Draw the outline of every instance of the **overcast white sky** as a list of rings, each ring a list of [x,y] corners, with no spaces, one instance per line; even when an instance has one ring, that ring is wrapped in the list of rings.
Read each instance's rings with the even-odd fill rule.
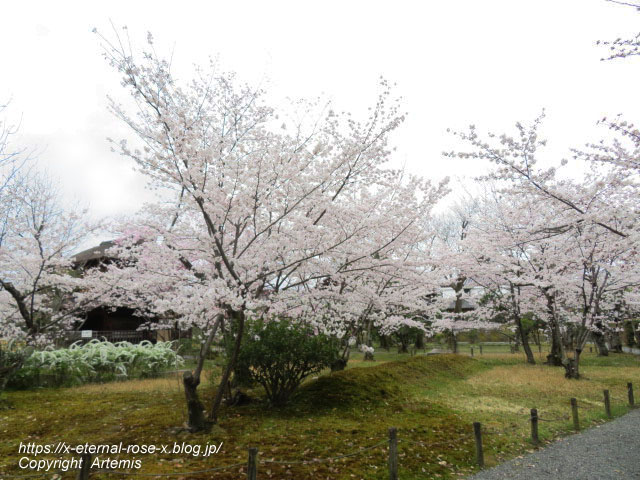
[[[599,62],[605,51],[595,45],[596,40],[630,36],[640,30],[640,13],[602,0],[500,0],[380,1],[171,1],[38,2],[26,0],[4,4],[0,18],[1,71],[0,100],[11,98],[8,120],[21,121],[19,143],[38,150],[41,163],[61,181],[65,195],[88,205],[95,216],[134,212],[149,195],[129,161],[111,152],[105,137],[121,138],[131,135],[106,109],[106,94],[124,98],[125,92],[101,56],[99,40],[91,31],[94,27],[112,37],[110,22],[128,26],[132,42],[143,47],[147,31],[153,32],[158,49],[174,50],[174,70],[188,74],[191,63],[205,63],[209,55],[219,55],[221,68],[237,71],[240,79],[253,83],[267,77],[273,98],[316,96],[323,93],[333,100],[336,108],[364,116],[367,107],[375,102],[379,75],[397,83],[396,94],[403,96],[408,119],[393,139],[398,148],[395,161],[415,173],[434,178],[481,172],[483,165],[443,159],[441,152],[455,146],[446,128],[462,128],[473,123],[482,129],[505,130],[518,120],[529,121],[546,107],[545,135],[550,141],[550,157],[559,158],[571,146],[577,146],[606,133],[593,126],[602,115],[624,112],[633,119],[640,107],[637,93],[640,65],[638,61]]]

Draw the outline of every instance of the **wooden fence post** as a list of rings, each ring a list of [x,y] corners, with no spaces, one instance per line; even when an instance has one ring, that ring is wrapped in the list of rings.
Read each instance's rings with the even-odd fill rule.
[[[530,417],[531,425],[531,435],[532,441],[535,445],[539,444],[538,427],[538,414],[537,409],[534,408],[530,411],[531,415],[531,419]]]
[[[628,396],[629,407],[634,407],[634,400],[633,385],[630,381],[628,384],[627,382]]]
[[[603,392],[604,396],[604,400],[605,412],[608,418],[612,418],[610,402],[609,390],[605,389]]]
[[[76,480],[88,480],[89,478],[90,469],[92,457],[91,453],[85,453],[81,455],[81,461],[80,468],[77,473]]]
[[[479,345],[480,355],[484,354],[483,353],[483,348],[482,344]]]
[[[572,414],[574,430],[578,431],[580,430],[579,421],[578,410],[577,399],[575,398],[571,398],[570,403],[571,401]]]
[[[474,349],[472,346],[470,350],[471,352],[471,357],[474,357]]]
[[[389,457],[388,461],[389,471],[389,480],[398,480],[398,459],[397,436],[397,427],[391,427],[388,432],[389,434]]]
[[[255,446],[248,449],[247,479],[248,480],[257,480],[257,458],[258,450]]]
[[[474,422],[473,424],[475,441],[476,447],[476,462],[480,467],[484,467],[484,459],[482,442],[481,423],[479,422]]]

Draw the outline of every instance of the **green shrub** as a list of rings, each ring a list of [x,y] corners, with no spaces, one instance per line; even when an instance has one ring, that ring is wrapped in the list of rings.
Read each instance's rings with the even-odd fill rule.
[[[95,339],[83,345],[76,343],[65,349],[47,349],[35,352],[26,360],[23,367],[13,377],[9,385],[15,388],[29,388],[43,386],[59,387],[77,385],[90,382],[104,382],[118,379],[154,377],[159,375],[161,371],[183,364],[182,358],[173,351],[171,342],[157,342],[156,344],[146,341],[136,344],[126,342],[110,343]]]
[[[250,323],[236,364],[236,375],[241,382],[253,381],[262,385],[270,402],[275,405],[281,405],[287,402],[291,396],[306,377],[327,368],[339,357],[338,341],[322,334],[315,335],[311,327],[282,319],[267,322],[257,321]]]
[[[21,368],[26,360],[31,354],[33,350],[32,348],[21,345],[13,340],[7,343],[0,342],[0,396],[7,385]]]

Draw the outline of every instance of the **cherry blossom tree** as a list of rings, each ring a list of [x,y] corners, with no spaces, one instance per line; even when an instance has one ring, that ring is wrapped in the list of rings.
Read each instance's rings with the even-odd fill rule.
[[[488,191],[486,195],[479,200],[480,210],[470,231],[467,245],[468,257],[472,258],[466,268],[475,283],[483,287],[483,304],[487,317],[501,316],[515,328],[517,343],[522,345],[528,363],[534,364],[535,360],[529,344],[528,332],[523,323],[523,318],[528,312],[527,298],[533,287],[531,280],[526,278],[530,256],[529,246],[518,238],[518,232],[523,230],[523,222],[531,219],[532,210],[521,202],[508,203],[503,195],[499,195],[494,191]]]
[[[0,338],[21,340],[31,344],[42,345],[51,342],[60,331],[73,329],[83,322],[82,315],[99,297],[98,291],[105,287],[93,288],[90,296],[81,294],[88,288],[90,281],[72,273],[72,259],[70,255],[93,230],[83,220],[83,212],[69,212],[62,208],[57,193],[50,180],[43,175],[31,171],[21,175],[20,181],[8,183],[2,194],[9,200],[2,206],[7,210],[3,212],[4,221],[2,239],[0,246],[0,309],[1,313]]]
[[[472,324],[473,319],[479,319],[478,315],[463,311],[463,306],[465,301],[471,300],[467,294],[470,277],[469,263],[471,260],[466,249],[469,232],[480,207],[477,199],[468,196],[450,207],[447,212],[434,219],[433,226],[436,233],[436,246],[440,277],[440,287],[452,289],[454,296],[453,305],[448,297],[437,295],[434,306],[438,312],[435,316],[434,326],[436,330],[445,334],[450,348],[453,352],[457,353],[457,346],[456,333],[478,328],[477,324]]]
[[[83,308],[88,305],[89,297],[77,302],[74,297],[81,289],[79,278],[67,274],[71,271],[72,263],[69,255],[93,229],[83,222],[83,211],[73,212],[62,208],[60,197],[53,184],[46,174],[37,171],[37,166],[27,150],[12,148],[10,140],[18,129],[5,122],[0,122],[0,341],[12,340],[21,343],[40,345],[50,342],[58,332],[72,328],[82,321]],[[6,109],[0,106],[0,113]],[[94,288],[94,299],[97,293]]]
[[[615,168],[602,169],[595,161],[586,176],[578,181],[559,177],[555,168],[541,169],[537,164],[536,151],[545,144],[536,137],[538,119],[531,128],[518,125],[518,137],[488,135],[488,141],[480,139],[473,127],[468,134],[459,134],[462,139],[469,142],[474,148],[470,153],[457,154],[464,158],[489,159],[498,164],[497,168],[482,179],[499,182],[499,193],[503,203],[498,216],[485,222],[485,237],[476,248],[477,257],[484,260],[487,270],[498,276],[500,283],[514,293],[524,287],[535,287],[538,296],[531,296],[527,308],[547,320],[552,340],[551,362],[565,366],[569,378],[579,378],[579,356],[589,336],[595,339],[602,355],[607,353],[603,338],[608,331],[608,321],[602,320],[607,311],[602,306],[618,292],[622,292],[638,284],[638,266],[634,259],[636,244],[634,240],[637,223],[634,213],[636,184],[627,170],[622,172]],[[514,313],[523,309],[514,304]],[[574,352],[571,358],[567,353],[568,347]]]
[[[374,279],[397,277],[395,270],[420,237],[418,228],[445,188],[385,167],[391,153],[387,137],[404,121],[396,102],[391,100],[389,84],[381,82],[382,92],[367,121],[360,122],[316,102],[300,102],[296,112],[280,111],[267,104],[264,91],[237,84],[233,74],[198,70],[194,81],[182,85],[172,76],[169,63],[153,53],[153,39],[149,37],[149,50],[138,60],[132,53],[105,41],[108,62],[122,74],[123,83],[140,108],[133,114],[112,99],[111,108],[138,136],[140,146],[132,148],[126,140],[116,144],[119,152],[132,159],[155,186],[176,196],[174,204],[156,204],[148,229],[155,231],[153,238],[141,243],[141,249],[156,250],[136,266],[158,276],[146,286],[177,279],[154,303],[153,308],[183,315],[191,303],[205,325],[217,325],[224,320],[235,336],[234,347],[208,414],[214,423],[241,344],[246,317],[259,314],[276,320],[280,315],[302,319],[336,336],[345,335],[354,317],[367,310],[364,290],[371,290]],[[317,299],[339,294],[351,316],[332,317]],[[200,370],[192,372],[192,383],[197,386]]]
[[[610,134],[607,139],[591,143],[582,148],[572,150],[572,163],[586,167],[587,173],[580,180],[568,180],[565,174],[569,162],[563,159],[556,167],[540,167],[538,152],[546,143],[537,136],[544,114],[528,126],[517,123],[517,135],[497,135],[490,133],[483,138],[473,125],[466,133],[456,132],[457,136],[472,147],[471,151],[449,154],[462,158],[491,161],[496,167],[483,180],[491,179],[509,187],[516,194],[529,199],[541,209],[555,212],[546,222],[538,223],[537,229],[529,229],[530,240],[539,241],[557,236],[575,249],[572,253],[581,254],[581,258],[570,255],[576,263],[570,282],[576,289],[568,289],[579,299],[568,300],[567,294],[563,294],[562,302],[568,306],[562,315],[572,316],[579,310],[584,317],[575,320],[583,326],[577,332],[575,357],[579,357],[579,351],[584,343],[583,335],[588,331],[595,340],[601,355],[607,355],[606,336],[614,346],[619,343],[617,332],[619,326],[602,318],[611,297],[633,296],[637,274],[634,255],[638,248],[640,226],[637,213],[638,207],[640,134],[634,124],[619,115],[613,119],[604,118],[599,122],[608,128]],[[630,39],[619,38],[608,42],[598,42],[609,48],[609,54],[602,60],[613,60],[636,56],[638,52],[638,36]],[[557,305],[559,291],[549,286],[542,293],[547,300],[549,312],[563,310]],[[553,355],[558,363],[560,356],[559,345],[555,342]],[[619,311],[609,305],[609,314]],[[630,6],[638,5],[622,2],[612,2]]]

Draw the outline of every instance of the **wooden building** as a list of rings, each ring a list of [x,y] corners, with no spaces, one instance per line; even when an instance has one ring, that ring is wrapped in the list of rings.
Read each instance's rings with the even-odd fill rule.
[[[152,327],[159,319],[155,317],[144,317],[136,315],[134,309],[123,307],[114,307],[106,305],[92,309],[85,313],[85,320],[71,336],[75,339],[84,338],[88,339],[93,338],[105,339],[112,342],[125,341],[136,343],[146,340],[154,342],[159,340],[163,341],[189,337],[190,331],[182,331],[177,328],[159,330]],[[74,269],[80,273],[95,268],[102,268],[117,261],[115,257],[108,255],[107,251],[116,244],[112,241],[105,241],[96,246],[85,250],[73,256]]]

